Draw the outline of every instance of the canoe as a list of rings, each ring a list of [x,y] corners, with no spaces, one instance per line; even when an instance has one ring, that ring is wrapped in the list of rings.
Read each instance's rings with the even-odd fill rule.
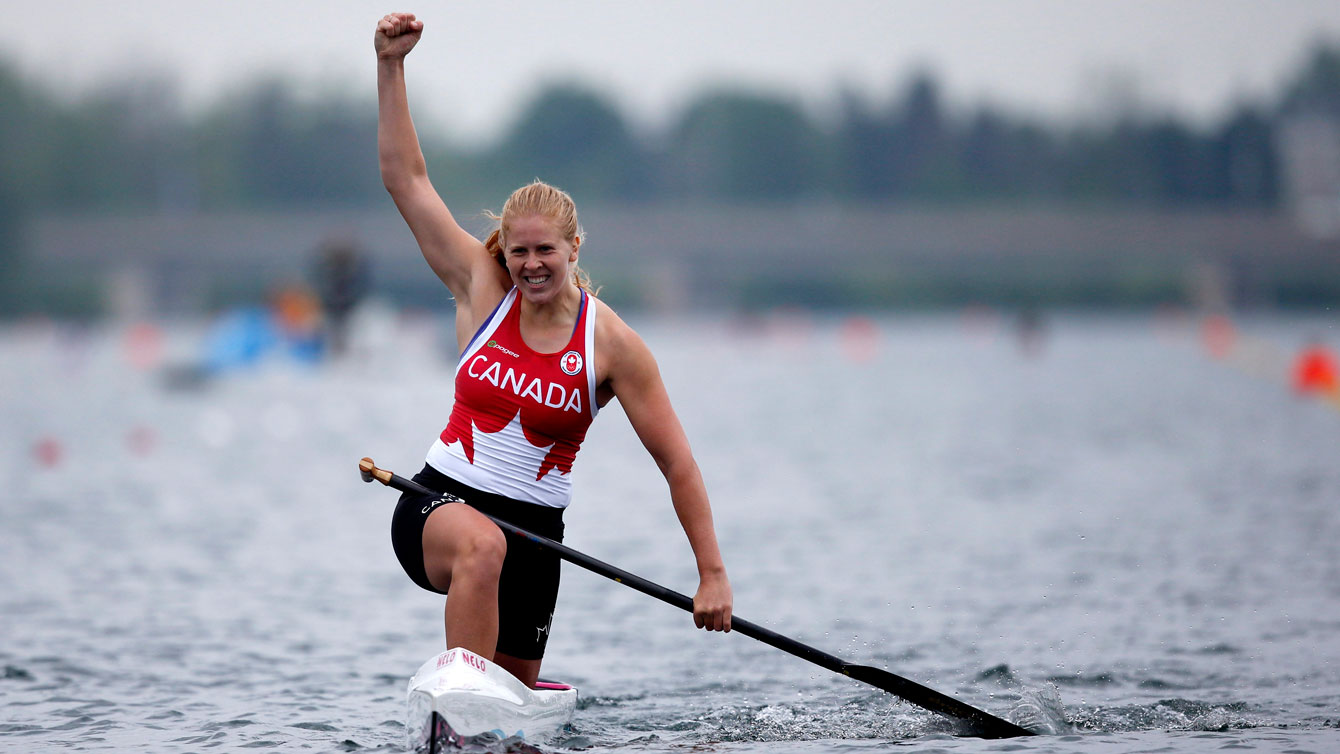
[[[435,753],[446,749],[504,741],[523,741],[530,744],[541,743],[555,737],[570,723],[576,707],[577,689],[569,685],[542,681],[533,690],[498,665],[464,648],[452,648],[426,661],[409,681],[407,696],[407,729],[411,751]]]

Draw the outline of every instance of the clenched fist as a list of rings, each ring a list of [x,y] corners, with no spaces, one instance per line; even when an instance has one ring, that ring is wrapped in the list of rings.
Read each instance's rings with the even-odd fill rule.
[[[418,21],[413,13],[392,13],[385,16],[378,22],[374,37],[374,47],[379,58],[393,59],[402,58],[410,52],[420,39],[424,22]]]

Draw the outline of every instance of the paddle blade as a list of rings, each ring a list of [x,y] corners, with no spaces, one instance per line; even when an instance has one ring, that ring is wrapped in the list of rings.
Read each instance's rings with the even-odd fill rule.
[[[970,728],[972,733],[983,738],[1006,738],[1036,735],[1031,731],[927,687],[894,674],[874,667],[848,664],[841,669],[844,675],[894,694],[905,700],[929,710],[963,722]]]

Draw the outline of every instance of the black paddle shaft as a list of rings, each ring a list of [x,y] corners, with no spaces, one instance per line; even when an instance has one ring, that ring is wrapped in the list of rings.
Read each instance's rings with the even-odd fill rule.
[[[733,630],[832,671],[879,688],[927,710],[969,723],[980,737],[993,739],[1035,735],[1031,731],[913,681],[881,669],[849,663],[835,656],[738,617],[732,617],[730,626]],[[502,529],[553,551],[567,561],[691,613],[694,601],[687,596],[589,556],[560,543],[485,514]],[[434,496],[442,494],[419,483],[374,467],[368,462],[360,466],[364,481],[371,482],[375,479],[399,491]]]

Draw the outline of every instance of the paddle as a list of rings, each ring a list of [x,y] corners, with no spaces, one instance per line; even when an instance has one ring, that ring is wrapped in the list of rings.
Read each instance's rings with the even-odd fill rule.
[[[733,630],[825,668],[879,688],[925,709],[968,723],[976,734],[983,738],[1004,738],[1034,735],[1031,731],[915,682],[881,669],[849,663],[835,656],[738,617],[732,616]],[[563,559],[610,579],[692,613],[693,605],[691,598],[586,555],[562,544],[489,516],[502,529],[553,551]],[[442,494],[413,481],[376,467],[372,459],[364,457],[359,464],[362,480],[368,482],[376,481],[404,492],[436,496]]]

